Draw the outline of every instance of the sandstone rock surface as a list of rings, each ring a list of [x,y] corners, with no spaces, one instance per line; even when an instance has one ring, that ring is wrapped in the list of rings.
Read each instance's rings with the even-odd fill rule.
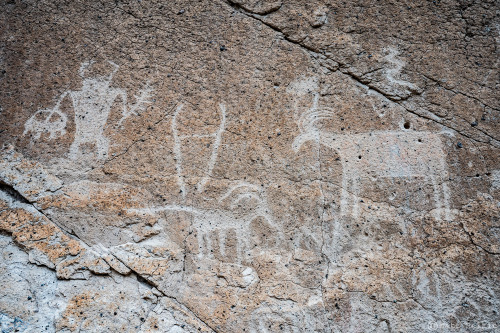
[[[463,0],[435,1],[222,0],[206,1],[8,1],[0,4],[0,248],[0,332],[497,332],[500,328],[500,104],[499,84],[500,4],[496,1]]]

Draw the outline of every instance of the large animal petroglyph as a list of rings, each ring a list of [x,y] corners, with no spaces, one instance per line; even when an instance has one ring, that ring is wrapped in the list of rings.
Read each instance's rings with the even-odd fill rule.
[[[451,219],[449,205],[450,193],[447,185],[448,175],[446,161],[440,134],[426,131],[399,130],[389,131],[374,131],[366,133],[352,134],[341,134],[321,129],[319,123],[334,118],[335,111],[326,107],[319,107],[319,96],[318,92],[312,92],[313,98],[312,107],[300,115],[297,122],[300,132],[291,146],[297,154],[303,144],[310,140],[336,150],[340,156],[342,167],[342,190],[340,206],[341,215],[351,215],[357,219],[359,215],[359,198],[363,177],[379,178],[398,178],[413,179],[418,178],[433,185],[434,190],[434,198],[437,218]]]
[[[25,124],[24,134],[33,133],[32,139],[38,139],[44,134],[48,135],[48,139],[54,139],[65,134],[68,118],[61,109],[61,104],[66,97],[70,98],[75,115],[75,128],[74,139],[70,149],[68,157],[74,160],[83,154],[81,146],[89,144],[94,146],[94,150],[98,160],[104,160],[108,154],[109,140],[103,134],[113,104],[119,99],[121,100],[122,114],[119,124],[132,115],[138,115],[145,110],[147,104],[151,103],[150,99],[153,89],[147,85],[139,91],[139,95],[135,96],[135,104],[128,103],[128,94],[123,88],[110,87],[113,76],[118,70],[119,66],[113,62],[107,61],[114,67],[109,75],[89,78],[84,77],[85,70],[91,66],[94,62],[84,62],[79,69],[79,74],[82,79],[82,86],[80,90],[64,92],[58,99],[54,107],[37,111]]]

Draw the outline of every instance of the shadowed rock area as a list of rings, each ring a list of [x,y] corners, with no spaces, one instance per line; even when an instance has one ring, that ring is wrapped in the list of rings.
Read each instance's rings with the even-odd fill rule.
[[[497,332],[500,328],[500,105],[499,84],[500,2],[475,0],[397,1],[256,0],[170,1],[0,1],[0,332],[402,332]]]

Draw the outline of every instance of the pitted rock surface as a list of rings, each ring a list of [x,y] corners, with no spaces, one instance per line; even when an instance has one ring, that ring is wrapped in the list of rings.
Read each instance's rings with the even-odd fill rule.
[[[253,0],[177,1],[15,1],[2,1],[0,39],[0,321],[1,332],[494,332],[500,330],[500,112],[499,77],[500,7],[498,1],[257,1]]]

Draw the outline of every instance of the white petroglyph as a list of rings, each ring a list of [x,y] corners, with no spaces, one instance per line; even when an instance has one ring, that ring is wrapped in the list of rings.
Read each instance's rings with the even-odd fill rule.
[[[424,301],[428,304],[433,304],[438,308],[443,308],[443,299],[441,281],[437,273],[429,269],[426,271],[425,267],[421,267],[424,265],[420,265],[420,267],[416,267],[416,271],[412,271],[411,281],[413,286],[415,286],[414,295],[415,293],[416,298]]]
[[[190,206],[176,205],[170,205],[133,209],[128,210],[129,213],[155,215],[161,212],[176,211],[189,213],[193,215],[193,222],[192,227],[197,233],[197,239],[200,250],[197,258],[214,258],[214,251],[218,250],[221,255],[225,257],[234,257],[233,262],[240,264],[246,257],[246,252],[252,249],[250,240],[252,233],[251,226],[252,222],[258,218],[263,218],[272,230],[272,234],[267,236],[280,240],[283,238],[280,232],[280,229],[273,219],[268,206],[266,197],[264,192],[254,185],[243,183],[233,187],[219,199],[219,203],[230,199],[230,207],[234,209],[236,205],[243,204],[243,200],[249,200],[244,203],[253,208],[247,212],[239,214],[233,211],[229,211],[221,209],[201,209]],[[227,249],[231,247],[227,242],[235,238],[235,249],[229,253]],[[253,200],[253,206],[248,202]]]
[[[174,139],[174,147],[173,147],[175,159],[175,165],[177,176],[178,183],[184,197],[186,194],[186,188],[182,173],[182,163],[181,142],[181,138],[178,133],[177,128],[177,118],[179,113],[182,109],[183,105],[181,103],[176,109],[172,121],[172,131]]]
[[[58,99],[54,108],[38,110],[25,124],[24,136],[30,132],[34,133],[32,139],[39,139],[45,132],[51,140],[66,134],[67,116],[60,110],[61,104],[66,97],[70,98],[75,115],[75,128],[74,139],[69,151],[69,158],[75,160],[82,154],[81,146],[85,144],[93,145],[98,160],[104,159],[107,155],[109,147],[109,140],[103,134],[111,109],[116,100],[120,97],[122,105],[122,117],[119,122],[120,124],[131,115],[138,115],[145,110],[147,104],[151,103],[150,99],[153,89],[147,85],[136,95],[134,104],[129,104],[127,100],[127,93],[123,88],[110,87],[113,76],[118,70],[119,66],[113,62],[108,61],[114,68],[108,76],[84,78],[84,71],[94,63],[86,62],[81,65],[79,73],[82,78],[82,89],[75,91],[65,91]]]
[[[315,122],[323,120],[332,118],[334,114],[333,110],[326,108],[322,108],[318,110],[319,94],[314,92],[313,95],[313,100],[312,107],[300,115],[297,121],[298,126],[301,134],[293,140],[292,148],[296,153],[304,143],[311,140],[316,142],[320,142],[320,131],[315,126]]]
[[[383,59],[387,61],[391,66],[385,70],[386,78],[391,85],[397,85],[406,87],[411,90],[416,90],[419,88],[414,84],[409,82],[401,79],[401,72],[404,66],[405,66],[405,62],[398,58],[399,52],[397,49],[391,47],[384,50],[388,53]]]
[[[318,78],[316,77],[304,77],[303,79],[297,80],[293,82],[288,86],[287,91],[288,93],[292,93],[298,96],[303,96],[309,93],[313,93],[317,91],[319,87],[318,82]]]
[[[205,135],[199,135],[191,134],[181,135],[178,130],[178,117],[183,108],[183,104],[180,104],[176,109],[172,121],[172,131],[174,139],[174,145],[175,165],[178,183],[184,197],[187,193],[186,185],[184,180],[183,169],[182,150],[183,140],[195,137],[199,138],[206,137],[213,138],[214,140],[212,147],[212,152],[204,175],[197,185],[197,190],[201,193],[212,174],[213,169],[215,166],[218,156],[218,151],[221,143],[222,137],[226,124],[226,108],[224,104],[219,104],[221,118],[218,130],[216,132]]]
[[[67,117],[64,113],[60,111],[60,104],[67,95],[69,93],[64,92],[58,99],[55,106],[52,108],[38,110],[31,118],[29,118],[25,124],[25,130],[23,136],[30,132],[34,133],[32,139],[36,140],[40,138],[42,134],[46,133],[51,140],[64,135],[66,133]]]
[[[243,279],[247,286],[258,280],[258,276],[254,269],[250,267],[248,267],[244,269],[242,273]]]
[[[306,141],[313,141],[337,150],[340,156],[342,165],[342,189],[340,211],[342,215],[349,215],[351,210],[356,219],[359,215],[359,197],[362,178],[370,177],[374,179],[379,178],[418,178],[433,185],[434,189],[435,213],[440,220],[442,214],[446,220],[451,220],[449,203],[450,195],[447,184],[448,176],[446,160],[441,140],[440,133],[435,133],[423,131],[399,130],[391,131],[375,131],[367,133],[351,134],[338,134],[323,130],[316,126],[318,122],[334,118],[335,113],[332,109],[318,106],[319,95],[313,92],[313,100],[312,107],[301,115],[297,122],[300,132],[291,145],[296,153]]]

